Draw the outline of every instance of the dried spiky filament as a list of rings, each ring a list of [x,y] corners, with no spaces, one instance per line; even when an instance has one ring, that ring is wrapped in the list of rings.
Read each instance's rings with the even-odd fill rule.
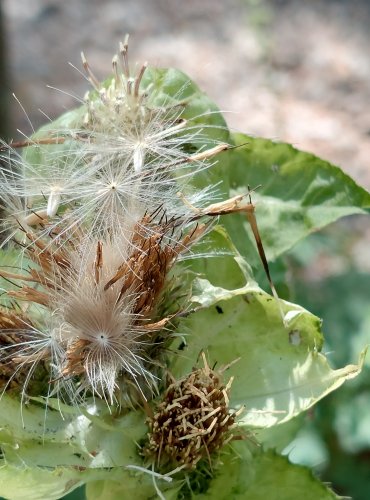
[[[71,232],[82,230],[102,239],[113,233],[127,233],[127,226],[134,226],[145,214],[160,206],[164,207],[168,216],[183,216],[189,213],[189,208],[177,194],[183,188],[189,202],[201,208],[215,196],[215,190],[212,186],[199,191],[186,186],[187,180],[186,167],[191,164],[203,169],[206,161],[228,146],[222,145],[200,154],[192,155],[184,154],[179,161],[158,159],[151,155],[138,170],[131,150],[124,147],[108,151],[109,140],[103,139],[104,144],[95,143],[94,131],[83,140],[70,140],[63,151],[53,153],[53,149],[45,146],[39,152],[45,163],[38,164],[27,161],[9,148],[6,152],[6,165],[0,173],[0,205],[4,210],[5,217],[1,222],[10,238],[18,236],[20,228],[33,227],[42,238],[50,232]],[[110,138],[115,141],[121,132],[117,131],[117,135],[111,134]],[[165,150],[169,152],[172,146],[168,143]],[[184,167],[183,174],[178,173]]]
[[[45,387],[47,380],[47,369],[44,362],[48,357],[48,339],[39,334],[38,330],[32,324],[30,319],[24,312],[13,310],[0,306],[0,391],[10,391],[24,395],[27,388],[28,393],[38,395]]]
[[[203,355],[204,367],[199,369],[195,369],[191,374],[181,380],[172,382],[165,392],[160,403],[156,407],[153,415],[148,418],[149,429],[148,442],[143,451],[144,455],[152,458],[158,466],[166,467],[181,466],[191,469],[202,459],[211,461],[213,453],[220,449],[234,437],[232,430],[236,415],[230,411],[228,395],[232,384],[231,378],[225,386],[222,382],[222,373],[210,369]]]
[[[4,307],[0,307],[0,349],[8,351],[7,356],[3,356],[0,363],[0,390],[9,386],[9,388],[21,388],[25,376],[23,371],[21,369],[15,376],[16,370],[16,363],[11,359],[16,355],[19,348],[18,346],[25,341],[25,336],[18,332],[24,328],[25,324],[21,317],[13,312],[8,310]]]

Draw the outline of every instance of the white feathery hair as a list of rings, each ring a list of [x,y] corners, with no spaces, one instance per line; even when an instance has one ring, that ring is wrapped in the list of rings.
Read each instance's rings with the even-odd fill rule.
[[[192,188],[190,181],[196,173],[211,166],[212,162],[206,159],[193,158],[188,149],[189,143],[205,144],[201,125],[190,125],[182,117],[183,107],[176,102],[176,97],[161,99],[161,106],[156,103],[158,92],[153,84],[143,85],[143,78],[146,68],[145,63],[134,76],[129,72],[127,39],[120,47],[120,58],[114,55],[113,62],[114,76],[110,81],[100,83],[93,74],[83,55],[83,63],[93,90],[87,93],[85,122],[80,128],[48,130],[51,138],[64,140],[62,145],[43,145],[29,139],[31,154],[26,149],[22,156],[8,148],[4,155],[8,164],[1,176],[0,184],[5,206],[8,198],[15,195],[19,197],[26,208],[27,216],[20,212],[21,217],[20,224],[26,224],[28,219],[35,225],[43,221],[44,230],[39,232],[41,237],[55,229],[60,233],[72,233],[82,228],[94,237],[105,238],[113,233],[126,234],[128,242],[130,238],[128,227],[134,227],[146,213],[151,213],[160,205],[168,216],[185,217],[194,215],[191,206],[201,207],[217,200],[217,186],[199,190]]]
[[[80,375],[80,382],[73,387],[75,393],[70,395],[75,400],[79,394],[89,392],[103,399],[107,398],[109,404],[113,403],[119,375],[128,376],[141,391],[142,380],[151,389],[155,384],[155,377],[146,366],[145,351],[150,345],[140,324],[141,318],[132,312],[136,297],[135,290],[128,290],[122,296],[120,284],[116,283],[105,290],[105,285],[115,273],[122,262],[122,255],[129,244],[123,239],[119,242],[104,244],[104,264],[101,269],[98,283],[93,271],[97,242],[91,241],[82,261],[76,259],[64,280],[63,289],[56,292],[53,304],[53,318],[55,326],[59,333],[59,342],[65,348],[66,358],[59,372],[66,374],[67,370],[69,353],[83,354],[79,373],[73,374],[73,358],[70,375]]]
[[[187,145],[203,142],[201,126],[188,124],[183,118],[181,105],[156,106],[154,87],[140,88],[146,64],[132,77],[128,68],[126,44],[121,46],[121,71],[118,65],[118,56],[113,57],[114,75],[112,81],[102,84],[94,77],[84,57],[83,62],[94,91],[86,95],[86,120],[80,128],[54,131],[54,137],[64,137],[62,146],[34,144],[29,148],[40,148],[40,156],[25,153],[21,156],[9,147],[2,156],[6,166],[0,174],[0,202],[6,211],[4,227],[11,230],[7,242],[20,229],[26,232],[31,225],[36,239],[28,241],[27,247],[51,235],[48,251],[64,246],[70,266],[61,268],[51,260],[51,272],[46,287],[50,300],[48,306],[42,309],[45,319],[42,326],[24,329],[29,339],[19,346],[20,368],[32,361],[29,379],[44,350],[49,352],[50,378],[54,388],[51,393],[59,396],[65,391],[71,401],[83,401],[88,392],[105,400],[110,404],[114,403],[121,376],[134,383],[142,394],[155,390],[157,380],[150,356],[154,341],[144,326],[148,319],[135,312],[138,290],[128,288],[122,295],[119,280],[106,289],[104,285],[116,274],[123,261],[128,262],[135,246],[135,234],[149,238],[156,230],[156,224],[166,226],[168,220],[175,221],[168,231],[164,230],[159,245],[173,244],[175,252],[181,253],[181,235],[193,229],[195,212],[217,198],[217,185],[201,189],[192,188],[190,181],[194,175],[212,164],[209,158],[190,154]],[[99,269],[98,280],[94,269],[97,247],[103,243],[104,265]],[[149,224],[142,223],[147,215],[150,220]]]
[[[1,394],[4,394],[12,382],[17,378],[19,374],[24,374],[21,391],[21,401],[23,402],[27,395],[27,391],[34,373],[41,362],[47,362],[49,374],[48,384],[47,397],[49,397],[56,393],[63,399],[63,395],[66,391],[61,391],[59,387],[59,382],[61,375],[60,368],[65,358],[65,351],[63,346],[59,341],[58,337],[51,325],[52,323],[49,311],[42,308],[44,310],[38,310],[38,314],[42,320],[38,325],[29,324],[26,319],[23,321],[24,325],[20,328],[1,329],[0,336],[14,335],[19,336],[20,341],[15,344],[6,345],[6,343],[0,347],[0,360],[2,365],[6,365],[13,362],[16,366],[13,373],[9,378],[3,389]],[[63,381],[63,386],[71,388],[71,381]],[[53,384],[57,381],[56,385]]]

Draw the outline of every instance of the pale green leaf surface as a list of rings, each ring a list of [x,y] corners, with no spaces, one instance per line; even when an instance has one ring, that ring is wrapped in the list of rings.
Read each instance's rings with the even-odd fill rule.
[[[192,278],[199,276],[207,276],[207,279],[217,286],[232,290],[243,287],[246,281],[252,284],[252,270],[243,258],[239,254],[235,246],[231,240],[224,227],[220,225],[216,225],[194,249],[193,253],[185,261],[185,269],[192,272]],[[206,255],[206,258],[200,258],[200,255]]]
[[[0,401],[0,413],[2,417],[0,424],[0,436],[5,457],[8,461],[18,465],[23,463],[29,466],[58,466],[71,465],[94,468],[124,466],[142,463],[138,453],[137,441],[144,436],[146,429],[142,413],[133,411],[121,416],[111,415],[108,410],[103,404],[91,404],[82,414],[77,408],[69,414],[63,413],[49,408],[46,415],[44,408],[31,404],[21,410],[19,401],[4,394]]]
[[[159,490],[166,500],[176,500],[181,484],[177,482],[171,483],[166,483],[163,479],[157,478],[153,479],[149,474],[131,475],[126,473],[120,482],[109,480],[105,480],[89,482],[86,487],[86,496],[87,500],[155,500],[159,498],[155,487]],[[153,485],[155,480],[156,487]]]
[[[68,469],[58,469],[50,470],[39,468],[19,468],[6,463],[2,461],[0,464],[0,495],[9,500],[56,500],[83,484],[84,479],[82,475],[78,470]]]
[[[206,493],[194,494],[194,498],[201,499],[211,498],[217,500],[252,498],[256,500],[265,498],[291,500],[298,498],[307,499],[316,498],[321,500],[338,498],[328,488],[314,478],[310,470],[290,464],[288,460],[271,452],[257,453],[253,456],[239,445],[237,454],[231,452],[222,455],[222,465],[216,469],[214,478],[210,481]],[[107,470],[79,470],[75,468],[57,468],[50,470],[43,468],[18,468],[4,463],[0,468],[0,493],[10,500],[22,500],[26,498],[32,500],[54,500],[73,490],[83,483],[87,483],[86,496],[88,500],[129,500],[133,498],[140,500],[158,499],[151,477],[147,474],[125,471],[118,468]],[[170,484],[157,477],[156,484],[166,500],[174,500],[178,497],[179,483]]]
[[[17,288],[15,284],[11,280],[4,278],[1,274],[1,270],[16,274],[22,272],[21,270],[25,268],[29,264],[29,260],[17,250],[13,248],[5,250],[2,248],[0,248],[0,306],[9,306],[13,300],[3,293],[5,291],[13,290]]]
[[[248,444],[244,442],[235,445],[226,452],[222,454],[220,463],[214,471],[214,476],[209,482],[202,485],[202,493],[193,489],[191,498],[200,499],[228,500],[250,498],[254,500],[276,499],[293,500],[300,498],[309,500],[313,498],[322,500],[339,498],[313,476],[310,470],[290,463],[287,459],[272,452],[251,452]],[[158,498],[154,493],[147,478],[142,477],[142,483],[129,479],[119,484],[111,481],[100,481],[87,483],[86,494],[88,500],[128,500],[132,498],[143,500]],[[178,498],[179,487],[176,483],[168,491],[161,481],[157,479],[157,486],[166,500],[174,500]],[[180,495],[182,499],[182,493],[188,494],[188,488],[184,482]],[[189,473],[190,484],[194,484]]]
[[[285,422],[309,408],[324,396],[338,387],[347,379],[357,375],[362,367],[355,365],[349,365],[339,370],[332,370],[324,355],[319,352],[322,344],[322,335],[320,329],[320,320],[301,307],[281,300],[285,316],[285,326],[280,316],[277,302],[254,284],[232,291],[213,286],[206,280],[197,280],[198,292],[192,299],[196,304],[200,304],[200,310],[183,321],[182,327],[187,334],[187,346],[179,354],[170,369],[175,376],[183,376],[190,372],[200,352],[204,350],[212,366],[216,361],[218,366],[226,365],[238,359],[226,372],[225,377],[233,376],[234,380],[231,391],[231,406],[237,408],[245,406],[245,411],[239,421],[240,425],[255,427],[267,427]]]
[[[294,439],[302,426],[304,422],[304,414],[301,414],[296,417],[284,423],[277,426],[267,427],[253,430],[253,434],[256,440],[262,445],[264,450],[272,449],[279,453],[281,453]]]
[[[87,483],[87,498],[93,500],[104,499],[111,500],[120,498],[129,500],[133,498],[140,500],[147,500],[156,498],[156,494],[150,474],[135,470],[128,470],[120,467],[95,469],[74,467],[58,467],[54,468],[42,467],[17,467],[2,460],[0,464],[0,495],[9,500],[57,500],[83,484]],[[157,485],[165,489],[174,484],[157,477]],[[113,496],[118,489],[121,496]],[[108,496],[99,496],[102,491]],[[175,497],[168,496],[168,500]],[[92,483],[91,490],[88,484]]]
[[[23,408],[22,414],[19,401],[4,394],[0,401],[0,412],[2,416],[0,431],[4,461],[0,471],[0,495],[8,499],[50,500],[59,498],[80,485],[90,481],[102,482],[108,480],[110,484],[123,484],[129,482],[134,490],[145,485],[145,491],[155,492],[150,475],[130,468],[144,466],[138,452],[138,441],[144,437],[146,430],[143,413],[132,411],[122,416],[111,414],[103,404],[91,404],[82,413],[78,408],[68,407],[53,400],[49,401],[51,407],[45,416],[45,409],[32,403]],[[61,411],[56,411],[59,406]]]

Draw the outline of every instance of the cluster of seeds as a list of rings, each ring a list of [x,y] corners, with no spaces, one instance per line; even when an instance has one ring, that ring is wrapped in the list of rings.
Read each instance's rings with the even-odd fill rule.
[[[211,165],[214,157],[232,146],[216,142],[207,150],[203,146],[211,143],[203,137],[200,116],[191,124],[183,117],[187,100],[159,102],[155,84],[145,81],[146,63],[131,74],[128,59],[127,39],[113,59],[113,77],[102,84],[92,72],[84,56],[83,65],[93,90],[87,93],[82,107],[66,127],[67,117],[23,142],[0,145],[0,206],[2,210],[0,252],[13,254],[17,251],[20,258],[11,266],[0,266],[0,386],[3,392],[11,389],[20,392],[22,400],[29,394],[58,397],[69,403],[83,404],[90,397],[99,397],[111,405],[136,404],[153,398],[166,369],[166,359],[177,317],[183,313],[165,302],[182,283],[175,283],[171,276],[172,267],[188,253],[193,257],[193,247],[209,230],[215,217],[237,212],[245,213],[251,225],[268,277],[268,269],[254,215],[254,206],[241,195],[218,202],[215,186],[199,189],[193,187],[192,178]],[[228,442],[235,416],[228,410],[228,394],[231,382],[223,387],[219,374],[209,369],[205,362],[205,368],[170,386],[150,423],[150,436],[146,452],[160,462],[173,462],[190,468]],[[40,380],[44,385],[40,395]]]
[[[168,276],[173,266],[207,232],[212,217],[238,211],[253,212],[253,205],[242,203],[243,195],[214,204],[214,187],[194,191],[189,182],[190,177],[209,166],[209,160],[230,146],[220,143],[209,149],[190,153],[189,144],[202,143],[200,126],[190,126],[182,116],[185,105],[155,105],[155,88],[142,82],[147,65],[130,74],[127,39],[113,59],[113,78],[101,84],[93,74],[83,55],[83,64],[93,89],[85,98],[84,115],[79,124],[70,129],[58,128],[16,144],[1,147],[4,167],[0,172],[0,204],[5,215],[2,221],[3,247],[17,247],[22,260],[13,268],[0,268],[0,280],[7,283],[0,312],[0,376],[4,391],[18,383],[23,398],[32,387],[32,381],[39,366],[45,367],[48,373],[47,396],[55,395],[80,404],[90,395],[105,399],[107,403],[122,402],[121,395],[133,387],[141,399],[148,399],[155,391],[163,359],[158,355],[170,342],[172,325],[177,313],[167,316],[161,315],[164,291],[170,282]],[[202,412],[198,416],[209,430],[206,448],[211,451],[219,440],[220,425],[229,426],[226,416],[215,406],[209,422]],[[228,407],[212,393],[211,399],[218,408]],[[17,153],[17,147],[23,147],[23,155]],[[189,464],[197,460],[192,452]],[[199,435],[200,443],[207,439]]]

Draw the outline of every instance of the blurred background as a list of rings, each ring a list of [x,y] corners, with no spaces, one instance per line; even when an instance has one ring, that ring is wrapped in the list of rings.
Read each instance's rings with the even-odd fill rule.
[[[340,166],[364,187],[370,187],[370,0],[313,0],[306,2],[296,0],[63,0],[0,0],[0,136],[7,140],[21,138],[17,128],[29,135],[32,129],[21,107],[12,96],[13,91],[24,107],[35,129],[78,103],[88,88],[86,80],[68,62],[81,70],[80,51],[84,51],[95,74],[104,79],[111,71],[111,60],[125,34],[130,33],[131,61],[147,62],[157,66],[174,66],[186,72],[222,108],[230,128],[250,134],[289,142],[301,149],[310,151]],[[324,319],[325,347],[333,366],[340,367],[346,363],[355,362],[362,347],[370,341],[370,224],[367,218],[358,216],[342,221],[311,237],[297,246],[276,266],[275,274],[285,294]],[[327,398],[305,417],[303,428],[288,451],[292,460],[312,466],[323,480],[331,483],[338,494],[351,496],[356,500],[370,499],[370,365],[368,361],[362,375]]]

